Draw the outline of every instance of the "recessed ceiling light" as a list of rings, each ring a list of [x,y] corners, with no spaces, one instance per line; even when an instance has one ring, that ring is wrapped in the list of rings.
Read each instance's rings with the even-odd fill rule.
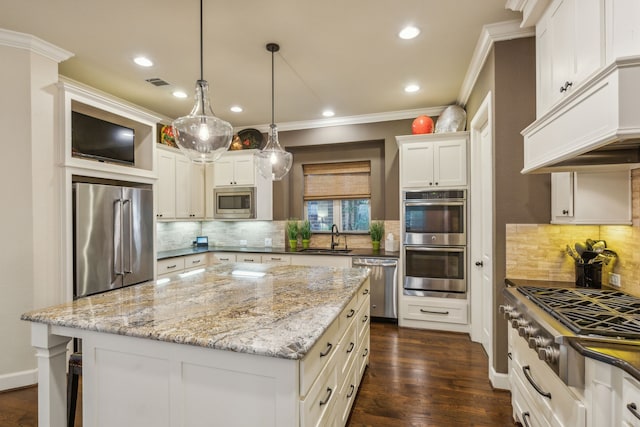
[[[415,84],[409,84],[404,88],[405,92],[410,93],[417,92],[419,89],[420,91],[420,86],[419,86]]]
[[[173,92],[173,96],[179,98],[187,98],[188,95],[183,91],[178,91],[180,90]]]
[[[134,58],[134,62],[138,65],[144,67],[149,67],[153,66],[153,62],[149,59],[145,57],[141,56]]]
[[[243,111],[243,108],[239,106],[232,106],[230,109],[232,112],[239,113]]]
[[[420,34],[420,29],[414,26],[407,26],[400,31],[398,35],[401,38],[406,40],[415,38],[416,37]]]
[[[335,112],[331,110],[326,110],[321,114],[325,117],[333,117],[335,114]]]

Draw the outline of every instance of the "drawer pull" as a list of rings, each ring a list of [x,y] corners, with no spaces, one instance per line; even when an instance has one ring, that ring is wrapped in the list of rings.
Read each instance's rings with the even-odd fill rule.
[[[362,294],[365,295],[369,294],[369,290],[368,288],[364,290]]]
[[[353,317],[354,313],[355,315],[355,310],[353,309],[351,309],[349,313],[346,317],[349,318]]]
[[[254,259],[252,258],[247,258],[243,260],[246,262],[254,262]]]
[[[523,367],[522,368],[523,372],[525,376],[529,382],[539,394],[546,398],[551,399],[551,393],[545,391],[537,384],[535,382],[531,376],[530,373],[530,367],[531,366],[527,365]]]
[[[449,311],[436,311],[426,310],[421,308],[420,311],[422,313],[430,314],[447,315],[449,314]]]
[[[331,352],[332,348],[332,344],[330,343],[328,343],[325,351],[320,353],[320,357],[324,357],[328,355]]]
[[[197,264],[201,262],[201,260],[192,260],[192,264]]]
[[[352,383],[350,386],[350,391],[348,395],[345,397],[350,398],[353,396],[353,395],[355,391],[355,387]]]
[[[507,354],[509,359],[512,360],[512,353],[511,352],[507,352],[509,353]]]
[[[367,356],[369,352],[368,348],[366,348],[364,352],[362,358],[363,356],[363,358]]]
[[[528,420],[530,417],[530,413],[528,412],[524,412],[523,414],[522,412],[522,417],[524,425],[524,427],[530,427]]]
[[[332,389],[328,387],[327,390],[327,394],[324,400],[321,400],[319,403],[320,406],[322,406],[328,403],[331,397],[332,393]]]
[[[165,267],[168,269],[172,269],[177,267],[177,265],[172,265]]]
[[[283,259],[279,257],[271,257],[271,260],[274,261],[280,261]]]
[[[352,352],[355,346],[356,345],[352,342],[350,342],[350,346],[348,350],[346,352],[347,354]]]
[[[369,318],[369,316],[367,315],[365,315],[362,321],[364,323],[366,323]]]
[[[635,403],[630,403],[626,405],[627,409],[633,414],[635,418],[640,419],[640,414],[637,409],[637,407]]]

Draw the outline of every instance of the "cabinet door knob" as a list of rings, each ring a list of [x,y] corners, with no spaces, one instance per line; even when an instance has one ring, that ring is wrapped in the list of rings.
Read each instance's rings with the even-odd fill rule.
[[[561,87],[560,88],[560,92],[562,93],[567,91],[569,87],[573,86],[572,85],[572,82],[566,81],[564,85]]]
[[[564,215],[568,215],[569,213],[569,211],[565,209],[566,210],[562,210],[562,214]]]
[[[430,187],[432,185],[434,184],[431,182],[429,182]]]
[[[476,266],[481,267],[484,265],[483,262],[484,261],[476,261],[475,264]]]

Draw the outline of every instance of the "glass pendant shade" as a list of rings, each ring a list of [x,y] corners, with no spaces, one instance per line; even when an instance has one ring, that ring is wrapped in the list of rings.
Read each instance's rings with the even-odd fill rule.
[[[258,168],[261,175],[266,178],[275,181],[280,181],[288,173],[292,166],[293,160],[293,155],[287,151],[283,150],[279,143],[278,139],[277,126],[271,123],[267,143],[263,149],[256,154],[259,160],[258,164]]]
[[[197,80],[195,94],[195,104],[189,115],[176,119],[172,124],[176,142],[180,150],[194,163],[211,163],[217,160],[223,153],[229,149],[232,140],[233,128],[229,123],[215,116],[211,107],[207,80]]]

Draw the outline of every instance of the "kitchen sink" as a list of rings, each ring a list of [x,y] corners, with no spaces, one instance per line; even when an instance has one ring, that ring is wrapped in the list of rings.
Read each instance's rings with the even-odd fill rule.
[[[307,249],[303,249],[299,252],[311,253],[322,254],[333,254],[348,253],[352,251],[349,249],[337,249],[317,248],[305,248]]]

